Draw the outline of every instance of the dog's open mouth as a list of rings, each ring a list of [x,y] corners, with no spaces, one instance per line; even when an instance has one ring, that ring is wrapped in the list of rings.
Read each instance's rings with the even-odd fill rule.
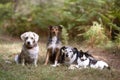
[[[88,59],[86,59],[81,59],[81,61],[84,61]]]

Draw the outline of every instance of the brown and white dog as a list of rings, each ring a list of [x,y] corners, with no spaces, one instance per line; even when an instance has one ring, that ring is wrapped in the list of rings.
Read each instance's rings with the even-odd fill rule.
[[[55,64],[51,66],[55,67],[59,65],[58,62],[60,62],[60,52],[61,44],[60,37],[62,29],[62,27],[60,26],[49,26],[49,37],[47,45],[47,51],[46,56],[45,65],[47,65],[49,61]]]
[[[27,62],[29,64],[32,63],[36,66],[34,67],[37,67],[38,56],[39,52],[39,48],[38,43],[39,37],[36,33],[32,32],[26,32],[22,34],[21,37],[21,38],[24,42],[21,52],[21,53],[15,56],[15,61],[17,64],[20,63],[24,66]]]

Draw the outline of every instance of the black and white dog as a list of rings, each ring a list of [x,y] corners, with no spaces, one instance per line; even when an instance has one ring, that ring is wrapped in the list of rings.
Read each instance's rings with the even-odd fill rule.
[[[89,52],[83,52],[82,50],[78,52],[80,52],[80,61],[79,65],[78,63],[79,67],[87,68],[88,67],[97,69],[101,69],[101,70],[105,68],[106,68],[110,69],[109,65],[105,62],[101,60],[97,60],[89,54],[87,53]]]
[[[78,59],[80,54],[78,52],[77,48],[75,48],[68,46],[64,46],[60,49],[61,55],[62,53],[64,57],[61,57],[64,59],[62,59],[65,64],[70,65],[69,68],[69,69],[73,69],[78,68],[78,63],[79,63]]]
[[[65,55],[64,58],[64,62],[70,65],[69,69],[73,69],[78,68],[78,69],[85,68],[89,68],[87,67],[93,68],[104,69],[106,67],[110,69],[109,65],[105,62],[103,61],[96,60],[92,55],[88,54],[88,52],[83,52],[82,50],[78,51],[77,48],[70,47],[66,47],[64,45],[61,49],[61,52]]]

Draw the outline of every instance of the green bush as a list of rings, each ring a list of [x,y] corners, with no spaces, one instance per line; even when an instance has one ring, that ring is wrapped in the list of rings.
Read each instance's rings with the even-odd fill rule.
[[[65,46],[66,45],[68,44],[69,36],[68,38],[68,33],[65,27],[61,25],[62,27],[62,36],[61,34],[62,38],[62,42]]]
[[[7,19],[11,18],[13,11],[12,7],[12,3],[7,3],[5,4],[0,4],[0,11],[1,9],[0,14],[0,23],[1,23],[6,19]]]
[[[118,34],[116,38],[116,42],[120,47],[120,34]]]
[[[5,27],[6,29],[5,28],[6,32],[7,32],[14,36],[17,36],[26,31],[34,31],[40,34],[42,33],[44,35],[45,33],[45,35],[47,34],[47,30],[46,30],[49,25],[60,25],[61,23],[60,24],[61,20],[61,11],[59,11],[57,10],[61,7],[60,6],[56,7],[56,4],[55,4],[51,2],[50,3],[46,2],[48,3],[44,3],[41,5],[29,5],[30,9],[29,13],[25,14],[22,14],[22,10],[20,13],[19,11],[14,13],[11,17],[5,20],[5,22],[7,22],[7,26]],[[5,23],[2,25],[6,25],[6,23]]]
[[[102,43],[102,45],[108,41],[108,39],[106,35],[105,36],[105,31],[101,24],[100,24],[97,22],[93,22],[93,25],[91,26],[89,30],[84,33],[84,37],[85,37],[89,45],[93,47],[95,45],[101,45]]]
[[[12,5],[13,4],[9,2],[9,3],[0,4],[0,33],[4,33],[2,32],[6,31],[6,26],[10,25],[9,24],[7,20],[11,18],[13,13]]]

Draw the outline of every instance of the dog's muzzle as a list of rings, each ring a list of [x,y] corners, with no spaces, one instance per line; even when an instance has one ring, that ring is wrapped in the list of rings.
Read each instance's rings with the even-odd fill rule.
[[[30,42],[27,42],[27,45],[30,45]]]
[[[33,44],[32,44],[29,40],[28,42],[27,40],[26,45],[28,48],[31,48],[35,45]]]

